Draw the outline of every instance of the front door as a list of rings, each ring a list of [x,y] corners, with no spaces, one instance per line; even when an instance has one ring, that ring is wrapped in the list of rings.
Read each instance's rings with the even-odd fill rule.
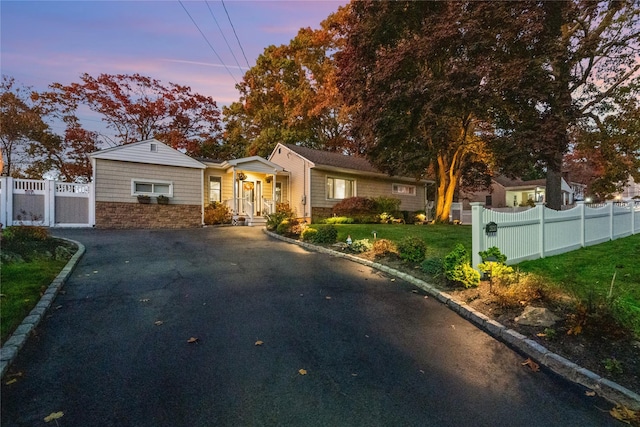
[[[248,214],[253,214],[255,211],[254,195],[255,193],[255,183],[252,181],[242,181],[242,209],[243,213]]]

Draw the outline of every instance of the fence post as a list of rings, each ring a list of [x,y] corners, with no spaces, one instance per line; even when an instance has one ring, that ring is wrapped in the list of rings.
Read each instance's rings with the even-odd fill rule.
[[[585,201],[577,201],[576,204],[578,208],[580,211],[580,243],[581,247],[585,247],[586,232],[585,228],[586,228],[585,205]]]
[[[607,203],[609,219],[609,239],[610,241],[614,239],[614,211],[613,213],[614,202],[613,200],[609,200],[605,203]]]
[[[9,177],[0,177],[0,223],[3,226],[7,226],[9,225],[7,220],[8,216],[8,194],[12,194],[12,188],[9,184]]]
[[[471,222],[472,226],[472,266],[475,270],[481,262],[479,252],[485,250],[484,245],[484,236],[483,231],[484,225],[482,222],[484,208],[481,202],[471,202],[472,220]]]
[[[545,258],[545,242],[544,238],[545,230],[545,207],[543,202],[537,202],[535,208],[540,210],[539,211],[539,252],[540,258]]]
[[[3,222],[4,226],[9,226],[13,225],[13,217],[14,219],[13,210],[13,204],[14,182],[14,178],[10,177],[6,177],[3,183],[3,195],[5,203],[3,209],[4,218],[6,222]]]
[[[49,227],[53,227],[55,220],[55,181],[51,180],[45,180],[44,183],[45,194],[44,199],[44,212],[43,225]]]

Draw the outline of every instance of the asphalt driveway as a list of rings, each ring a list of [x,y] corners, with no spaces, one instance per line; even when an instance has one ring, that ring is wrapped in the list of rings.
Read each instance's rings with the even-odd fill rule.
[[[44,416],[63,411],[59,426],[524,426],[590,426],[619,425],[607,414],[610,405],[543,371],[534,373],[520,364],[525,358],[406,283],[350,261],[310,251],[266,236],[256,227],[230,227],[171,231],[54,230],[53,234],[83,242],[87,251],[47,314],[8,372],[18,381],[2,385],[1,426],[45,426]]]

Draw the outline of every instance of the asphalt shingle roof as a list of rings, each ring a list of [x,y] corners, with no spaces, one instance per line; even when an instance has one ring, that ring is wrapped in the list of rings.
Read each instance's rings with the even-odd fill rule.
[[[328,166],[340,168],[350,169],[367,172],[378,173],[385,173],[372,165],[368,160],[362,157],[350,156],[334,152],[330,152],[312,149],[291,144],[285,146],[318,166]]]

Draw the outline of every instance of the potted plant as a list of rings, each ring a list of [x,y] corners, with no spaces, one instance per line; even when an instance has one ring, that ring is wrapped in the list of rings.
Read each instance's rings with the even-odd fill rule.
[[[164,195],[159,195],[157,198],[157,202],[158,204],[162,204],[164,205],[169,204],[169,197],[168,197]]]
[[[149,204],[151,199],[150,196],[146,195],[138,195],[137,197],[138,203],[145,204]]]
[[[238,225],[242,226],[246,225],[246,218],[243,216],[241,216],[237,218]]]

